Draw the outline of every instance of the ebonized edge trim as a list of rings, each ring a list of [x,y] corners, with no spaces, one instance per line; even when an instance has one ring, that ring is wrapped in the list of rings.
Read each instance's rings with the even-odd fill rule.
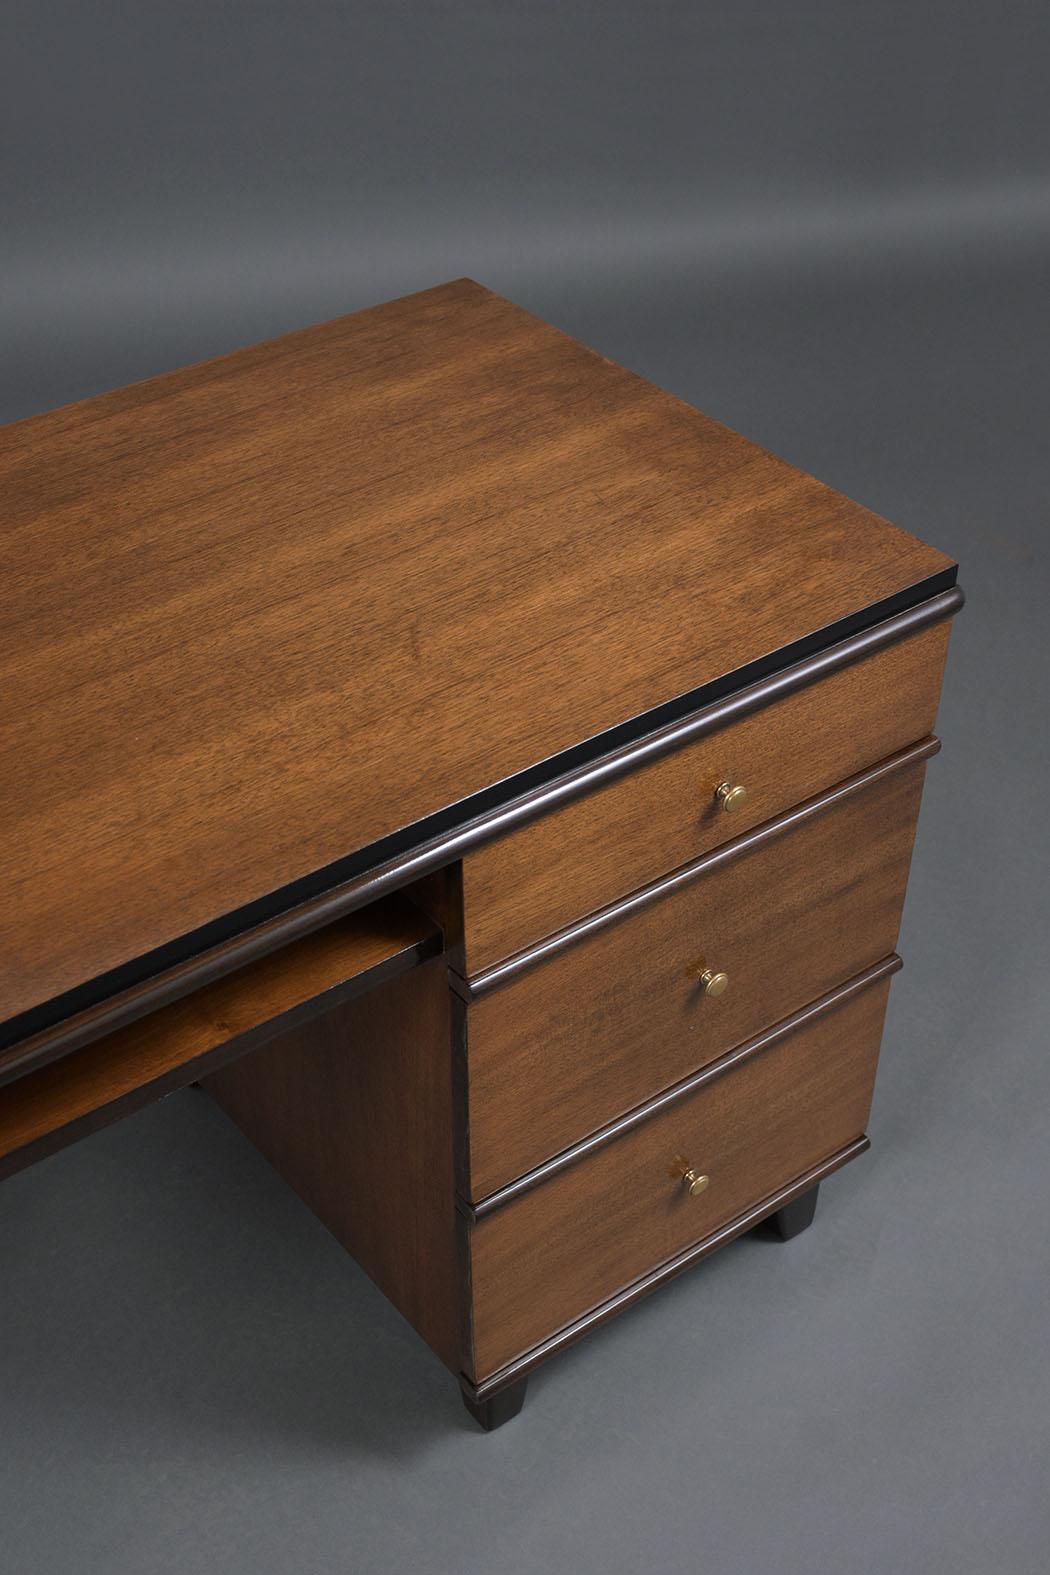
[[[655,1268],[609,1299],[478,1383],[461,1374],[459,1384],[473,1402],[483,1401],[502,1390],[584,1335],[635,1303],[661,1285],[744,1233],[871,1147],[870,1139],[863,1135],[852,1143],[699,1242]]]
[[[465,980],[457,974],[452,975],[454,987],[468,1001],[475,1000],[576,943],[663,898],[714,869],[773,840],[899,770],[932,757],[940,750],[940,741],[931,735],[794,807],[771,820],[707,852],[695,860],[541,940]]]
[[[959,612],[965,601],[953,566],[857,614],[604,733],[354,855],[255,904],[0,1024],[0,1084],[34,1069],[382,896],[463,857],[466,853],[695,739]],[[322,881],[320,892],[299,889]],[[236,933],[221,933],[236,923]]]
[[[457,1209],[473,1224],[595,1152],[731,1070],[899,971],[903,965],[901,957],[894,953],[728,1052],[640,1105],[476,1203],[457,1198]]]

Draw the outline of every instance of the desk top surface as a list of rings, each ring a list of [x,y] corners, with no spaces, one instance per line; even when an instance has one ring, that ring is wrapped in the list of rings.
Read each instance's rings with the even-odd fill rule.
[[[662,704],[894,599],[921,600],[953,566],[947,557],[468,279],[462,280],[18,423],[0,431],[6,565],[0,640],[4,701],[0,738],[4,802],[0,857],[0,1018],[17,1039],[41,1006],[179,941],[191,952],[214,921],[279,907],[294,885],[400,834],[407,843],[427,819]]]

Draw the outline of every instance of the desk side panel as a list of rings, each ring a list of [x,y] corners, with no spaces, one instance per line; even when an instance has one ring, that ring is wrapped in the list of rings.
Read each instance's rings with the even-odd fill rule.
[[[462,1224],[454,1203],[454,1128],[447,970],[440,957],[291,1033],[207,1078],[204,1086],[453,1372],[463,1365],[466,1307],[463,1273]]]

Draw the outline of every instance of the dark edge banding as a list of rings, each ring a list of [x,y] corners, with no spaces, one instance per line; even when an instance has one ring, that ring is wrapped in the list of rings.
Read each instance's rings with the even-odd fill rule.
[[[6,1021],[0,1028],[0,1084],[40,1066],[378,898],[464,856],[467,852],[695,739],[958,612],[964,601],[954,565],[870,607],[523,771],[272,894]]]
[[[744,1233],[870,1148],[870,1139],[864,1134],[826,1160],[705,1238],[638,1279],[621,1291],[478,1383],[474,1383],[464,1374],[459,1375],[461,1387],[472,1401],[481,1401],[489,1398],[534,1369],[591,1330],[640,1300],[653,1290]]]
[[[521,1176],[475,1204],[457,1198],[457,1207],[472,1224],[477,1222],[518,1197],[564,1171],[746,1061],[769,1048],[897,972],[904,964],[895,952],[863,972],[708,1064],[704,1067]]]
[[[466,980],[454,975],[454,986],[466,1001],[475,1000],[563,950],[667,896],[717,868],[772,841],[898,771],[930,758],[940,750],[940,741],[932,735],[801,804],[700,856],[695,860],[546,937]]]

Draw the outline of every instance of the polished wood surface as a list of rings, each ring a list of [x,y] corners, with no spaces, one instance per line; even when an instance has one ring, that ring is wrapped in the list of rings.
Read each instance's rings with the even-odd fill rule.
[[[406,899],[395,896],[349,917],[153,1015],[0,1089],[0,1176],[8,1174],[196,1079],[222,1062],[241,1055],[363,991],[400,976],[441,950],[441,932]]]
[[[562,950],[470,1004],[466,1023],[470,1145],[470,1197],[477,1200],[862,970],[895,949],[925,768],[922,760],[901,766],[785,831],[722,861]],[[729,973],[729,990],[717,999],[704,996],[696,976],[706,965]]]
[[[769,1027],[612,1121],[599,1128],[475,1204],[460,1198],[459,1208],[470,1221],[486,1217],[526,1191],[544,1183],[563,1170],[577,1164],[697,1090],[790,1035],[807,1027],[815,1018],[842,1005],[882,980],[887,980],[902,967],[902,959],[895,952]]]
[[[953,567],[948,558],[472,282],[465,280],[17,424],[0,433],[6,552],[0,671],[6,702],[1,761],[5,791],[0,843],[0,1019],[10,1019],[167,946],[235,914],[239,926],[336,862],[594,735],[894,596],[922,599],[915,587]]]
[[[944,621],[748,716],[467,856],[463,863],[464,967],[467,973],[481,969],[641,886],[933,731],[950,628]],[[724,781],[745,785],[748,798],[738,810],[723,811],[715,792]]]
[[[447,985],[443,962],[439,958],[327,1014],[206,1079],[205,1087],[452,1370],[458,1372],[466,1359],[466,1279],[460,1249],[464,1225],[454,1205],[452,1107]]]
[[[630,1308],[660,1287],[769,1218],[772,1214],[870,1149],[870,1140],[864,1135],[768,1197],[763,1198],[735,1218],[635,1280],[621,1290],[562,1327],[518,1357],[474,1383],[463,1382],[465,1389],[476,1402],[495,1395],[576,1341]]]
[[[458,884],[455,898],[442,897],[442,924],[452,965],[463,974],[461,858],[489,841],[649,765],[701,737],[757,711],[861,659],[953,616],[965,602],[958,585],[710,702],[680,711],[680,719],[642,733],[628,741],[592,756],[588,764],[544,778],[543,783],[378,864],[233,935],[102,999],[0,1049],[0,1083],[82,1046],[185,995],[401,888],[417,901],[426,890],[425,906],[451,872]]]
[[[868,1115],[888,987],[885,980],[811,1022],[809,1026],[686,1097],[614,1143],[475,1224],[470,1232],[476,1380],[495,1371],[694,1242],[699,1241],[863,1134]],[[688,1196],[676,1168],[684,1160],[710,1175],[710,1185],[697,1197]]]

